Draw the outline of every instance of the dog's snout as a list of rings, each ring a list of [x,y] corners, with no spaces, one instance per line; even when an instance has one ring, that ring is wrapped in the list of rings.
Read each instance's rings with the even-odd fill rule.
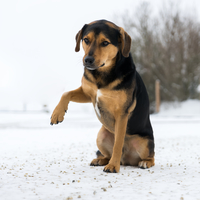
[[[92,65],[93,64],[95,59],[94,58],[93,56],[86,56],[84,60],[85,62],[85,64],[90,65]]]

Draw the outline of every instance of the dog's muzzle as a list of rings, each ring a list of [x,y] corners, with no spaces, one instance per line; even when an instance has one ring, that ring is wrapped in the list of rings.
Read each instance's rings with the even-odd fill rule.
[[[84,66],[89,70],[95,70],[99,68],[104,66],[105,64],[104,63],[100,66],[95,66],[94,62],[95,60],[93,56],[86,56],[84,60]]]

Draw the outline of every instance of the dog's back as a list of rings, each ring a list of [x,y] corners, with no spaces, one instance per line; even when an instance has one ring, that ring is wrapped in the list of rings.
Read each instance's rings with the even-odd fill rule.
[[[132,94],[135,95],[137,100],[136,106],[130,117],[128,121],[127,130],[128,128],[127,134],[134,135],[134,134],[138,134],[142,136],[143,137],[148,137],[149,139],[153,139],[153,132],[149,117],[149,100],[145,85],[144,84],[138,72],[136,72],[136,94]]]

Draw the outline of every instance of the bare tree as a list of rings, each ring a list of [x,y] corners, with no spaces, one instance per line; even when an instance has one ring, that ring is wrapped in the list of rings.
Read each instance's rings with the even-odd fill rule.
[[[128,31],[132,38],[132,46],[131,50],[135,64],[145,83],[148,91],[151,103],[155,101],[154,96],[154,88],[155,80],[159,79],[161,83],[161,98],[165,101],[175,101],[173,100],[182,101],[191,98],[198,98],[197,89],[199,84],[200,70],[200,23],[194,18],[188,16],[184,16],[182,12],[171,4],[165,7],[165,10],[160,12],[159,16],[152,17],[149,3],[142,3],[134,14],[134,15],[127,13],[121,16],[126,30]]]

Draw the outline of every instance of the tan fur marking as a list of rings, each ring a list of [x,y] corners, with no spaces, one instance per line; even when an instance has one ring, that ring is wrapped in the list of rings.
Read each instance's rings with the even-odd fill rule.
[[[84,55],[83,60],[85,59],[85,58],[88,54],[90,50],[90,48],[94,41],[94,32],[89,32],[88,34],[84,36],[82,43],[83,50],[85,51],[85,57]],[[89,41],[89,44],[86,44],[84,40],[86,37]]]
[[[92,74],[87,71],[89,70],[85,70],[85,73],[88,78],[92,83],[96,83],[96,80]],[[81,78],[86,80],[84,76]],[[87,81],[88,83],[86,84],[91,84]],[[82,81],[83,81],[83,80],[82,79]]]
[[[99,21],[97,20],[95,21],[94,21],[88,24],[89,25],[95,24],[95,23]]]
[[[130,113],[135,109],[137,101],[136,100],[135,98],[134,101],[130,107],[129,106],[128,112]]]
[[[104,157],[108,158],[110,161],[111,156],[112,156],[114,141],[114,134],[113,134],[106,129],[105,128],[103,125],[102,127],[99,131],[96,142],[97,142],[97,146],[100,151]]]
[[[148,144],[149,140],[148,139],[137,136],[137,137],[130,139],[129,139],[132,145],[135,149],[141,159],[141,160],[138,164],[139,167],[144,168],[148,168],[155,165],[154,161],[154,157],[151,157],[150,154]]]
[[[149,156],[148,141],[147,139],[140,137],[136,136],[138,137],[130,137],[130,140],[133,147],[135,148],[139,155],[141,159],[146,158]]]
[[[101,60],[104,60],[105,66],[106,67],[112,66],[115,62],[116,60],[116,56],[118,52],[118,48],[110,43],[107,47],[104,47],[100,50],[102,51],[101,54],[102,54],[101,56]],[[105,36],[105,35],[101,33],[99,37],[100,37],[100,41],[106,40],[110,42]]]
[[[123,28],[120,27],[119,30],[120,30],[120,34],[121,40],[120,38],[121,42],[120,40],[121,44],[121,51],[124,57],[128,57],[129,55],[130,50],[131,46],[131,37],[125,32]]]
[[[123,79],[117,79],[115,80],[109,84],[107,88],[110,89],[112,89],[121,83]]]
[[[108,22],[104,23],[111,27],[115,29],[116,29],[120,28],[114,24],[110,22]]]
[[[83,77],[82,80],[82,88],[84,93],[85,93],[90,97],[93,104],[94,106],[95,104],[95,99],[97,91],[97,86],[93,83],[92,83],[85,79],[85,77]]]
[[[125,91],[123,90],[111,90],[103,88],[102,90],[101,88],[101,94],[102,94],[100,98],[105,105],[109,112],[113,114],[114,115],[118,113],[118,112],[123,113],[123,106],[125,103],[127,99],[127,95]]]

